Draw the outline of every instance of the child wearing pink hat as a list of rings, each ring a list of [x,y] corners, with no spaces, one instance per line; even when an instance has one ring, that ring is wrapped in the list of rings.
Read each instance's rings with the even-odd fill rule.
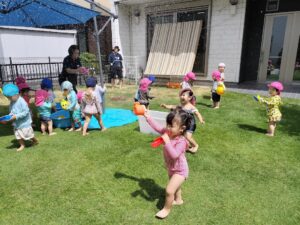
[[[46,135],[48,129],[49,136],[56,135],[55,131],[54,133],[53,130],[53,123],[51,117],[51,112],[52,106],[51,102],[48,101],[48,92],[45,90],[41,89],[41,90],[36,91],[35,100],[35,104],[37,108],[41,125],[41,131],[43,135]]]
[[[272,82],[272,83],[268,85],[269,89],[270,98],[263,98],[259,96],[255,98],[261,103],[263,103],[267,105],[268,126],[268,129],[266,135],[272,137],[274,136],[275,131],[277,122],[281,121],[282,115],[279,108],[283,104],[280,96],[281,90],[282,92],[284,88],[283,85],[279,82]]]
[[[141,105],[145,105],[145,106],[148,110],[150,102],[151,101],[148,101],[154,98],[154,97],[149,95],[150,90],[150,86],[152,83],[152,81],[151,80],[147,78],[142,78],[139,85],[139,88],[136,95],[135,100],[139,102]]]
[[[188,72],[183,78],[183,82],[181,84],[181,89],[192,89],[193,83],[193,81],[197,80],[196,79],[196,77],[195,73],[191,72]]]
[[[30,100],[33,96],[28,93],[32,90],[31,89],[27,83],[25,78],[21,76],[20,76],[16,78],[15,81],[16,84],[19,89],[20,96],[23,97],[23,98],[26,102],[29,107],[30,104]]]
[[[217,109],[219,109],[220,105],[221,96],[216,92],[217,88],[219,84],[223,84],[224,85],[225,76],[224,74],[225,68],[225,64],[223,63],[219,63],[218,68],[218,70],[213,71],[212,76],[213,83],[212,90],[212,98],[211,98],[213,102],[212,108]]]

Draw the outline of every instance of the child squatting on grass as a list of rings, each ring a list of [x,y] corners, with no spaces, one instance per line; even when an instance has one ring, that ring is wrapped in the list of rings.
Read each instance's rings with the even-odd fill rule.
[[[52,104],[48,99],[49,95],[47,91],[42,89],[36,91],[35,100],[35,104],[37,108],[39,114],[39,118],[41,125],[41,129],[42,135],[46,135],[48,129],[49,136],[56,135],[55,131],[54,133],[53,130],[53,122],[51,118],[51,114]]]
[[[32,121],[31,115],[29,109],[29,108],[26,102],[19,94],[19,90],[17,86],[13,84],[6,84],[3,89],[3,93],[10,101],[10,111],[11,119],[7,122],[13,122],[15,136],[18,141],[20,145],[20,147],[16,151],[20,151],[24,150],[25,146],[25,140],[31,140],[33,144],[33,145],[38,144],[37,140],[34,136],[34,132],[31,125]],[[0,123],[4,124],[8,123],[5,121],[0,122]]]
[[[193,119],[191,114],[187,113],[182,107],[175,107],[168,115],[166,120],[167,126],[166,128],[162,127],[153,120],[147,112],[144,115],[147,121],[152,128],[162,135],[161,137],[164,142],[164,146],[163,151],[164,159],[168,172],[169,178],[169,182],[166,188],[166,196],[164,208],[157,213],[156,217],[163,219],[167,217],[170,212],[172,205],[179,205],[183,204],[181,192],[181,186],[187,178],[189,173],[188,164],[185,156],[185,152],[188,147],[188,142],[184,136]]]
[[[182,109],[187,113],[190,114],[192,119],[191,122],[187,128],[185,134],[184,134],[188,141],[190,146],[188,150],[193,153],[197,152],[199,146],[192,136],[196,129],[196,121],[195,116],[198,118],[201,124],[204,124],[205,122],[202,116],[198,110],[195,106],[195,98],[193,93],[191,89],[182,89],[179,95]],[[161,107],[168,109],[175,109],[176,107],[175,105],[171,105],[161,104]]]
[[[268,85],[269,89],[270,98],[265,99],[259,96],[255,98],[261,103],[263,103],[267,105],[267,113],[269,125],[268,123],[268,129],[266,135],[271,137],[274,136],[275,131],[277,122],[281,121],[282,115],[279,108],[282,104],[282,101],[280,95],[281,91],[283,91],[283,85],[279,82],[272,82],[272,83]]]

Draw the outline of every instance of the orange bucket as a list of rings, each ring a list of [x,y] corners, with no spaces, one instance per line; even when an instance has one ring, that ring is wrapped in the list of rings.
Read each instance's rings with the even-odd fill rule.
[[[146,110],[145,106],[140,104],[139,102],[135,102],[134,104],[133,111],[135,115],[143,115],[145,114],[145,110]]]

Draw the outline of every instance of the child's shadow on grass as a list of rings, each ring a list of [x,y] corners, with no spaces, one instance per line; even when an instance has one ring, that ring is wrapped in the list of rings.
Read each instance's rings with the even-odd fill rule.
[[[206,104],[201,102],[197,102],[197,105],[199,105],[207,107],[207,108],[211,108],[211,104]]]
[[[238,124],[238,127],[241,129],[248,130],[246,131],[251,131],[259,133],[266,133],[266,129],[264,129],[250,125],[246,124]]]
[[[11,141],[11,145],[6,147],[6,149],[15,149],[19,147],[19,142],[15,139]]]
[[[139,178],[132,176],[124,174],[125,173],[115,172],[114,177],[118,179],[123,178],[129,179],[138,182],[138,183],[140,187],[141,188],[131,193],[131,196],[134,197],[140,196],[141,197],[148,201],[152,202],[158,199],[156,206],[159,210],[160,209],[164,206],[165,193],[164,189],[158,185],[157,185],[153,179],[145,178]]]

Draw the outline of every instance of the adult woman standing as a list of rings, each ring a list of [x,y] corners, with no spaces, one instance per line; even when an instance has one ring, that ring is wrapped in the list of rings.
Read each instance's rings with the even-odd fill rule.
[[[109,58],[109,62],[111,65],[111,79],[112,87],[116,86],[115,85],[115,79],[118,78],[119,80],[119,84],[121,89],[123,82],[123,65],[122,61],[123,59],[121,54],[119,54],[120,48],[117,46],[115,46],[113,50],[114,51],[110,53]]]
[[[79,59],[80,54],[79,47],[76,45],[71,45],[68,50],[69,55],[68,56],[64,58],[63,65],[62,73],[60,75],[59,79],[59,83],[60,85],[65,81],[67,80],[71,82],[73,86],[73,90],[77,93],[77,88],[76,90],[77,82],[77,77],[79,74],[81,70],[82,64],[81,66],[80,57]]]

